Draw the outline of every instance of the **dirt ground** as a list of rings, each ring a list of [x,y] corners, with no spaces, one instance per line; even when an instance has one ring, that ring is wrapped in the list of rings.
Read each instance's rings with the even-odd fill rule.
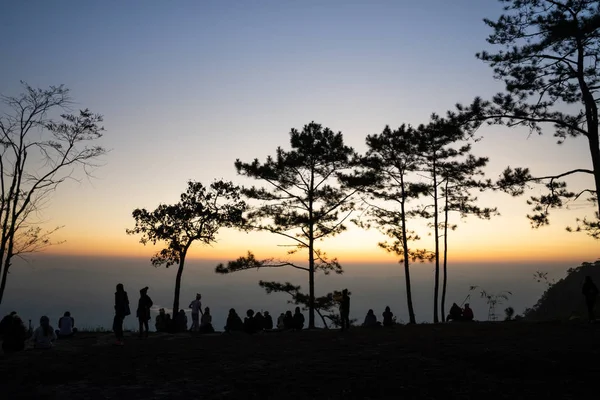
[[[272,399],[350,399],[403,398],[411,399],[462,398],[536,398],[546,396],[561,398],[580,398],[585,394],[595,392],[595,384],[600,374],[600,324],[510,323],[483,323],[403,326],[391,329],[367,330],[358,328],[342,333],[338,331],[315,331],[266,333],[252,336],[219,334],[203,336],[155,334],[145,341],[129,336],[124,347],[114,346],[111,334],[83,334],[68,341],[60,341],[51,351],[29,350],[17,354],[0,356],[0,391],[2,399],[38,399],[49,398],[72,399]]]

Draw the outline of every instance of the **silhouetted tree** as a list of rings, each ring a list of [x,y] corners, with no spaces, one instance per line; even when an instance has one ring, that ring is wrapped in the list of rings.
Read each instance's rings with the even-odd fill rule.
[[[380,134],[370,135],[365,139],[368,149],[361,163],[370,173],[379,178],[364,189],[369,196],[368,222],[358,221],[360,226],[368,228],[373,224],[383,233],[392,240],[378,243],[383,249],[400,257],[400,261],[404,266],[405,281],[408,311],[410,324],[416,323],[412,297],[410,271],[410,260],[430,260],[434,257],[433,253],[424,249],[409,249],[409,241],[415,241],[421,239],[415,232],[407,228],[407,220],[414,215],[408,208],[408,202],[416,199],[425,192],[427,185],[411,182],[415,172],[420,169],[420,161],[418,143],[415,130],[411,126],[401,125],[398,129],[392,130],[387,125]]]
[[[291,262],[282,262],[274,259],[258,260],[250,253],[234,262],[229,262],[227,266],[219,265],[216,269],[216,273],[227,273],[251,268],[274,267],[291,267],[307,272],[309,280],[309,328],[314,328],[315,271],[321,271],[327,274],[331,272],[342,274],[343,270],[337,259],[328,259],[325,253],[315,247],[315,242],[340,233],[346,229],[344,223],[352,211],[353,205],[352,196],[357,189],[349,189],[345,186],[344,173],[351,167],[354,150],[344,144],[342,133],[336,133],[312,121],[300,131],[292,129],[290,135],[291,151],[286,151],[278,146],[275,158],[269,156],[263,164],[257,159],[250,163],[245,163],[237,159],[235,164],[238,174],[261,181],[267,186],[243,188],[243,192],[247,198],[262,202],[248,214],[249,226],[254,230],[271,232],[295,242],[288,254],[293,254],[300,250],[308,250],[308,266],[304,267]]]
[[[470,154],[471,145],[467,144],[458,151],[457,156],[465,156],[460,160],[454,160],[440,165],[442,179],[441,196],[444,202],[443,209],[443,221],[442,226],[444,239],[443,244],[443,265],[442,269],[443,275],[442,281],[441,312],[442,322],[446,319],[445,306],[448,276],[447,270],[448,252],[448,234],[457,228],[457,224],[450,224],[449,219],[450,212],[456,212],[463,218],[472,215],[482,219],[490,219],[492,215],[498,215],[497,208],[479,207],[476,203],[479,198],[471,193],[475,190],[483,191],[492,187],[491,180],[477,179],[484,176],[483,169],[489,161],[487,157],[476,157]]]
[[[416,131],[418,153],[420,158],[420,171],[425,174],[428,180],[426,191],[427,195],[432,199],[432,203],[424,205],[419,213],[422,217],[433,219],[432,228],[433,228],[435,269],[434,276],[434,311],[433,315],[434,323],[439,323],[439,305],[440,251],[440,204],[442,189],[448,176],[449,167],[454,159],[465,156],[470,149],[470,145],[464,144],[457,149],[452,146],[461,142],[467,138],[466,134],[457,124],[433,114],[430,122],[426,125],[420,125]]]
[[[67,179],[75,179],[74,172],[79,168],[87,175],[98,158],[106,153],[105,148],[98,146],[87,146],[86,143],[102,138],[103,127],[99,125],[102,121],[101,115],[91,113],[88,109],[82,110],[75,114],[63,113],[58,120],[51,116],[57,112],[65,111],[71,103],[68,90],[63,86],[51,86],[47,89],[35,89],[21,81],[24,92],[15,97],[1,96],[1,101],[4,106],[0,121],[0,176],[2,192],[0,198],[0,223],[2,230],[0,241],[0,304],[6,287],[7,278],[14,257],[42,250],[51,245],[50,237],[58,228],[43,230],[37,217],[58,186]]]
[[[166,247],[155,254],[150,260],[155,267],[165,265],[168,269],[171,265],[178,264],[173,305],[174,312],[179,309],[179,300],[181,280],[187,253],[193,242],[208,244],[216,243],[216,237],[220,228],[238,226],[243,225],[243,213],[246,209],[246,204],[241,198],[241,194],[239,188],[230,182],[218,180],[206,187],[199,182],[189,181],[187,190],[181,194],[179,203],[171,205],[160,204],[153,212],[145,209],[135,209],[132,214],[135,221],[135,228],[126,230],[127,234],[134,235],[141,234],[140,243],[145,244],[149,243],[166,242]]]
[[[536,176],[531,174],[528,168],[507,168],[499,182],[499,186],[515,196],[523,194],[527,183],[544,183],[549,193],[539,196],[532,196],[527,202],[533,206],[533,214],[527,216],[535,228],[548,224],[549,209],[564,207],[566,202],[574,200],[587,193],[591,195],[588,200],[596,206],[595,217],[577,220],[577,231],[583,230],[596,239],[600,238],[600,204],[597,199],[600,188],[600,151],[599,142],[598,93],[600,89],[600,77],[598,73],[598,60],[600,56],[600,3],[596,0],[500,0],[505,6],[505,13],[496,21],[485,19],[485,23],[494,30],[487,40],[490,44],[504,47],[495,54],[485,51],[477,54],[478,58],[493,67],[495,79],[503,80],[506,86],[506,92],[497,94],[490,103],[477,98],[470,107],[458,106],[459,114],[475,128],[482,121],[509,126],[526,126],[533,132],[541,134],[544,126],[552,126],[559,145],[569,137],[585,137],[589,145],[592,168],[579,168],[550,175]],[[567,189],[566,182],[560,179],[573,175],[587,175],[594,178],[594,186],[573,192]]]

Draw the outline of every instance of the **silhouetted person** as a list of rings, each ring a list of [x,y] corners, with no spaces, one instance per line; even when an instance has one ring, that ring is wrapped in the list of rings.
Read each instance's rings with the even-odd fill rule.
[[[149,321],[151,317],[150,310],[153,304],[151,298],[147,295],[148,287],[145,287],[140,290],[140,298],[138,302],[138,306],[136,314],[139,324],[139,338],[148,337],[149,329]]]
[[[206,307],[202,315],[199,330],[199,332],[204,333],[213,333],[214,329],[212,323],[212,316],[211,316],[209,307]]]
[[[176,332],[185,332],[187,331],[188,319],[184,310],[180,309],[179,313],[177,315],[175,320]]]
[[[4,317],[3,318],[1,322],[0,320],[0,335],[4,335],[5,331],[10,327],[13,321],[13,316],[17,315],[16,311],[12,311],[12,312]]]
[[[461,308],[455,303],[453,303],[449,311],[449,314],[447,318],[448,321],[458,321],[462,320],[462,314],[463,312]]]
[[[248,309],[246,315],[247,315],[245,319],[244,320],[244,331],[247,333],[252,334],[256,332],[256,326],[254,318],[254,312],[252,309]]]
[[[474,315],[472,309],[471,309],[469,304],[467,303],[462,311],[462,320],[465,321],[473,321],[474,317]]]
[[[342,297],[340,305],[341,330],[343,331],[349,329],[350,325],[349,315],[350,309],[350,297],[346,288],[342,292]]]
[[[197,293],[196,296],[195,300],[194,300],[190,303],[189,308],[191,308],[192,322],[192,324],[190,328],[191,331],[198,331],[200,326],[200,313],[202,312],[201,295],[202,294]]]
[[[269,312],[265,310],[264,315],[263,329],[268,330],[272,330],[273,328],[273,321],[271,316]]]
[[[56,330],[56,334],[58,338],[68,338],[73,336],[77,332],[77,328],[74,327],[75,323],[74,319],[71,315],[69,311],[66,311],[63,316],[59,319],[58,324],[58,329]]]
[[[159,308],[159,313],[156,317],[155,322],[155,328],[157,332],[165,332],[168,330],[168,326],[167,315],[164,308]]]
[[[588,319],[590,322],[595,321],[594,309],[597,296],[599,292],[597,287],[594,283],[590,276],[586,276],[582,288],[582,294],[584,295],[588,314]]]
[[[4,317],[0,324],[0,332],[3,340],[2,343],[2,348],[5,354],[24,350],[26,337],[26,329],[22,320],[14,310],[8,315]]]
[[[28,326],[26,334],[26,338],[29,339],[33,334],[33,328],[31,319],[29,319],[28,322]]]
[[[305,317],[304,316],[301,312],[300,307],[295,307],[295,312],[293,316],[293,325],[295,330],[302,330],[304,326],[305,321]]]
[[[229,333],[238,331],[239,332],[244,330],[244,326],[242,321],[238,314],[236,313],[235,309],[231,308],[228,315],[225,328],[225,332]]]
[[[292,312],[288,310],[285,314],[284,317],[284,329],[286,330],[290,330],[294,328],[294,320]]]
[[[255,326],[256,331],[262,331],[264,328],[264,317],[261,312],[257,312],[254,316],[254,320]]]
[[[379,324],[373,310],[369,309],[363,323],[363,327],[371,328],[379,326]]]
[[[176,329],[175,324],[175,319],[171,317],[171,315],[170,313],[166,313],[166,332],[171,333],[175,333]]]
[[[120,283],[116,285],[115,300],[115,315],[113,323],[113,330],[115,334],[116,338],[116,345],[123,345],[123,322],[125,317],[131,313],[130,310],[128,297],[127,293],[124,289],[124,285]]]
[[[383,326],[386,327],[392,327],[394,323],[393,320],[393,314],[391,311],[389,306],[386,306],[385,310],[382,315],[383,317]]]
[[[277,329],[282,330],[286,329],[285,328],[285,314],[282,312],[278,318],[277,321]]]
[[[57,338],[56,334],[54,330],[50,325],[49,318],[46,316],[42,316],[40,319],[40,326],[36,329],[35,329],[31,338],[35,349],[48,349],[52,347],[54,342]]]

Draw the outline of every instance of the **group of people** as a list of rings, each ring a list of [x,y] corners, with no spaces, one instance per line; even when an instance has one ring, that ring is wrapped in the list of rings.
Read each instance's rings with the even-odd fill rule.
[[[58,329],[53,329],[47,316],[41,316],[39,327],[33,330],[30,319],[28,330],[22,320],[14,311],[0,320],[0,335],[3,339],[2,348],[5,353],[23,350],[28,339],[32,342],[34,348],[46,349],[51,348],[57,339],[71,337],[76,334],[75,321],[68,310],[58,321]],[[289,311],[280,314],[275,325],[269,311],[255,312],[251,309],[247,310],[246,315],[243,321],[234,308],[230,309],[225,327],[225,332],[245,332],[250,334],[262,331],[279,330],[300,330],[304,328],[305,318],[298,306],[293,313]],[[116,288],[114,310],[113,329],[118,346],[123,344],[123,324],[125,317],[131,314],[128,295],[121,283]],[[190,304],[192,320],[189,332],[208,333],[214,332],[209,306],[202,309],[201,296],[199,292]],[[155,322],[155,327],[158,332],[168,332],[172,333],[188,331],[188,320],[185,312],[182,308],[173,318],[161,308]],[[143,287],[140,292],[136,314],[139,324],[139,338],[147,338],[153,302],[148,293],[149,287]],[[594,321],[594,307],[599,291],[590,276],[586,276],[581,292],[585,298],[590,321]],[[389,305],[382,314],[383,322],[379,322],[373,310],[369,310],[362,325],[364,327],[391,327],[396,323]],[[350,309],[350,296],[346,288],[336,300],[340,303],[340,329],[345,330],[350,327],[349,313]],[[474,321],[474,314],[468,303],[462,308],[453,302],[447,321]]]
[[[53,347],[54,342],[58,339],[71,337],[77,333],[77,328],[75,328],[75,321],[68,310],[58,321],[58,329],[54,330],[50,323],[49,317],[45,316],[40,317],[40,326],[33,331],[30,321],[28,330],[17,312],[13,311],[0,321],[0,335],[3,339],[2,348],[5,353],[9,353],[24,350],[27,341],[29,339],[35,349],[48,349]]]
[[[378,321],[376,315],[372,309],[368,310],[367,314],[362,325],[364,327],[371,328],[383,326],[384,327],[392,327],[396,322],[392,312],[389,306],[387,306],[382,314],[383,319],[382,323]]]
[[[274,329],[273,319],[268,311],[260,312],[255,312],[251,309],[247,310],[246,315],[243,321],[234,308],[230,308],[224,329],[226,333],[239,332],[245,332],[251,334],[263,331],[268,331]],[[287,312],[291,315],[290,311]]]
[[[456,321],[454,322],[463,321],[474,321],[474,316],[473,311],[468,303],[464,305],[464,308],[462,308],[455,303],[453,303],[450,309],[449,314],[446,319],[449,321]]]
[[[188,331],[188,319],[184,309],[180,309],[173,319],[170,314],[166,312],[164,308],[160,308],[157,317],[156,315],[155,326],[157,332],[179,333]],[[201,299],[201,295],[197,293],[196,299],[191,302],[189,306],[192,311],[192,324],[189,330],[190,332],[205,333],[213,333],[214,329],[212,323],[212,316],[210,312],[210,308],[206,307],[202,311]]]

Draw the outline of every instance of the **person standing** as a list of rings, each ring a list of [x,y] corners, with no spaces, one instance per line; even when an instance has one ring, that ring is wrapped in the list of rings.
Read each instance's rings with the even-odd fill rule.
[[[139,322],[139,338],[148,337],[149,327],[150,314],[150,310],[153,304],[152,299],[148,296],[147,292],[149,288],[145,287],[140,290],[140,297],[136,314]]]
[[[599,291],[597,287],[592,280],[590,276],[586,276],[582,289],[582,293],[585,298],[589,321],[591,322],[595,320],[594,311],[595,302],[598,295]]]
[[[350,325],[349,317],[350,305],[350,297],[347,289],[342,290],[342,297],[340,305],[341,328],[342,331],[349,329]]]
[[[120,283],[116,286],[115,299],[115,314],[113,322],[113,330],[115,334],[116,338],[116,345],[123,345],[123,322],[125,317],[131,313],[130,310],[128,297],[127,293],[124,289],[124,285]]]
[[[200,326],[200,314],[202,313],[201,294],[197,293],[196,295],[196,299],[191,302],[189,306],[191,309],[192,320],[192,324],[190,330],[195,332],[199,330]]]

